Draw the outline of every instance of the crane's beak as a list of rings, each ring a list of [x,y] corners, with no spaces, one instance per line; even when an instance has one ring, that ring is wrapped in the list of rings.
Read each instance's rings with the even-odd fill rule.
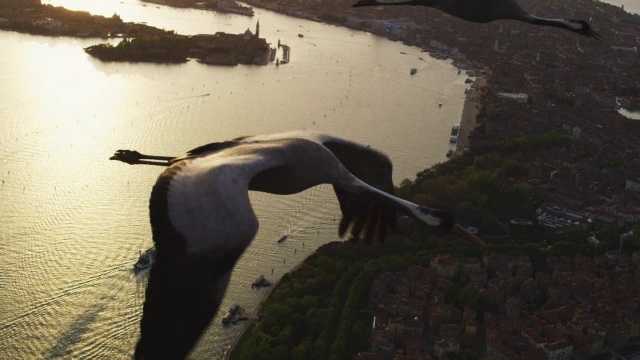
[[[464,240],[484,247],[486,244],[479,238],[460,225],[459,224],[455,224],[452,229],[451,231],[456,234],[463,238]]]
[[[587,36],[591,37],[602,42],[606,42],[606,39],[601,35],[594,30],[593,29],[589,29]]]

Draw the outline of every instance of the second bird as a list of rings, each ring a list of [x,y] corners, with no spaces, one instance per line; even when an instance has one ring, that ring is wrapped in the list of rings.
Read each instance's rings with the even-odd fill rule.
[[[550,26],[565,29],[584,36],[594,38],[601,41],[604,41],[603,37],[593,30],[589,24],[585,20],[562,19],[551,19],[538,17],[526,11],[514,0],[413,0],[394,2],[388,2],[373,0],[361,0],[352,6],[354,7],[398,5],[425,6],[434,8],[464,20],[477,23],[485,23],[497,20],[515,20],[524,22],[535,25]]]

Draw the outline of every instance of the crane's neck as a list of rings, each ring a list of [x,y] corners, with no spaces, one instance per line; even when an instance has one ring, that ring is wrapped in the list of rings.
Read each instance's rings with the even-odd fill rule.
[[[564,19],[550,19],[542,18],[534,16],[531,16],[526,19],[526,22],[536,25],[549,26],[555,27],[575,32],[579,33],[582,29],[583,25],[579,23]]]

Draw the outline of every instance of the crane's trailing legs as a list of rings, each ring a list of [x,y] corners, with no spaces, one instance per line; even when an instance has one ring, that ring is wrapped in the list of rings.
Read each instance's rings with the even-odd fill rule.
[[[131,165],[138,164],[142,164],[164,166],[168,166],[172,164],[175,157],[162,156],[146,155],[142,154],[137,151],[127,150],[118,150],[109,160],[118,160],[126,163]]]

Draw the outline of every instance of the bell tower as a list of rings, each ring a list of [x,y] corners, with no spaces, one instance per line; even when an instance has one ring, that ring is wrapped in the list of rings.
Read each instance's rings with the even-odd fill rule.
[[[257,22],[255,33],[255,37],[258,38],[259,38],[259,33],[260,29],[259,20]]]

